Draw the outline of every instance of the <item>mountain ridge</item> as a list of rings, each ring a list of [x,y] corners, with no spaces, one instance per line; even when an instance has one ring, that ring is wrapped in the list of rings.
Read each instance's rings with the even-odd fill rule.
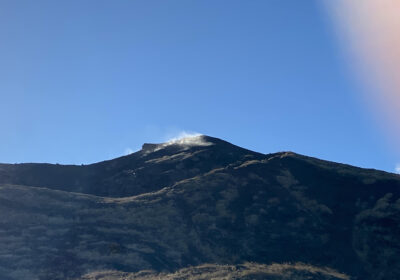
[[[235,265],[251,262],[268,265],[274,263],[304,263],[313,267],[327,267],[344,273],[352,279],[397,279],[400,274],[398,262],[400,255],[400,176],[386,172],[354,167],[287,152],[264,154],[250,151],[216,138],[204,136],[200,139],[178,140],[174,142],[148,145],[142,150],[130,155],[86,166],[42,165],[0,165],[0,277],[7,280],[38,279],[42,280],[75,279],[101,271],[116,270],[115,276],[152,269],[156,273],[183,271],[189,274],[205,263]],[[298,279],[308,279],[306,273]],[[291,279],[282,274],[279,279]],[[262,273],[269,273],[265,266]]]
[[[109,195],[104,189],[102,193],[96,193],[95,190],[85,190],[80,187],[80,180],[85,181],[81,184],[92,184],[100,182],[89,182],[93,176],[99,176],[95,173],[103,173],[112,168],[115,164],[119,168],[127,168],[133,172],[133,168],[129,168],[131,161],[139,160],[136,166],[143,164],[146,160],[139,161],[141,158],[153,154],[147,161],[156,158],[158,154],[162,154],[163,157],[192,149],[199,150],[205,146],[187,145],[179,143],[175,141],[157,144],[149,143],[143,144],[142,150],[136,152],[131,154],[107,160],[85,165],[80,165],[40,163],[36,163],[0,164],[0,183],[6,183],[24,185],[41,186],[46,185],[50,188],[55,185],[53,188],[57,189],[59,184],[48,182],[35,182],[34,178],[20,179],[24,177],[24,171],[29,172],[31,177],[36,173],[35,169],[44,169],[42,173],[50,172],[51,173],[57,173],[57,170],[63,170],[62,173],[72,173],[64,179],[60,189],[103,196],[113,196],[114,194]],[[264,154],[245,149],[220,139],[204,135],[196,136],[196,138],[201,137],[202,141],[215,145],[219,148],[242,150],[242,155],[247,152],[247,156],[251,156],[259,158],[269,158],[289,156],[304,160],[304,161],[319,165],[330,165],[334,164],[347,169],[356,169],[360,172],[374,172],[383,176],[384,173],[399,176],[398,174],[388,172],[370,168],[362,168],[343,163],[339,163],[320,159],[303,155],[290,151],[285,151],[274,153]],[[120,196],[133,195],[139,194],[137,192],[124,193]],[[14,176],[17,180],[8,177],[12,176],[14,170],[15,174]],[[225,163],[220,163],[217,167],[222,167]],[[68,189],[75,185],[77,189]]]

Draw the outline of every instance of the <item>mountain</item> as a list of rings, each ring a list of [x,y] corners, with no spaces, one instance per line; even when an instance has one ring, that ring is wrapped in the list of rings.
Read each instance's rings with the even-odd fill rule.
[[[142,150],[127,156],[90,165],[0,164],[0,279],[11,280],[38,279],[42,280],[73,279],[208,279],[325,279],[400,279],[400,175],[375,170],[359,168],[286,152],[265,155],[241,148],[219,139],[207,136],[200,136],[159,144],[144,144]]]

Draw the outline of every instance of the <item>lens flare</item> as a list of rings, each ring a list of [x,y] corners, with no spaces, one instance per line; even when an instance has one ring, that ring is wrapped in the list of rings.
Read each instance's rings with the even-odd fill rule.
[[[328,9],[332,15],[338,32],[339,37],[350,54],[353,69],[365,88],[365,95],[369,104],[379,118],[381,124],[388,133],[389,140],[392,141],[399,154],[400,151],[397,143],[400,141],[400,1],[396,0],[336,0],[325,2]]]

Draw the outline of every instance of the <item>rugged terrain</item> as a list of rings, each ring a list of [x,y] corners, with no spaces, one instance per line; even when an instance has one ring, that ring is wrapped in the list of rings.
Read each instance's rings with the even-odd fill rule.
[[[249,280],[302,280],[306,279],[321,280],[349,280],[348,276],[330,269],[324,268],[319,268],[302,264],[279,264],[263,265],[251,263],[247,263],[242,265],[213,265],[207,264],[199,266],[181,269],[173,273],[159,273],[152,271],[143,271],[136,273],[126,273],[114,271],[107,271],[90,273],[82,277],[82,280],[118,280],[122,279],[127,280],[180,280],[184,279],[201,280],[207,280],[211,279],[216,280],[236,279]]]
[[[206,135],[163,144],[144,144],[142,150],[127,156],[90,165],[74,166],[43,164],[0,164],[0,279],[8,280],[41,279],[186,279],[357,279],[400,279],[400,176],[380,171],[363,169],[286,152],[265,155],[247,150]]]

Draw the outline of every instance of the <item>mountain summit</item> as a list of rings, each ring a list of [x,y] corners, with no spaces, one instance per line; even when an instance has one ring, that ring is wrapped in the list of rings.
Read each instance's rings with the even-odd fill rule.
[[[198,136],[157,144],[144,144],[141,151],[119,158],[84,166],[41,164],[0,164],[0,280],[44,279],[211,279],[298,279],[400,279],[400,176],[386,172],[359,168],[286,152],[265,155],[244,149],[219,139],[207,136]]]

